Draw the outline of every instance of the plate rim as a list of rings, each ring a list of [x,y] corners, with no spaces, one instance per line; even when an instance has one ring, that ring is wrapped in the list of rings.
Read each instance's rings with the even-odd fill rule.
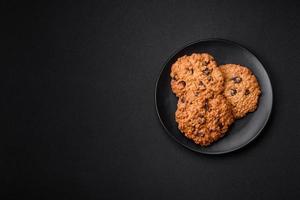
[[[194,152],[195,152],[208,155],[214,155],[227,154],[231,152],[233,152],[246,146],[257,138],[265,127],[266,127],[266,125],[269,121],[273,108],[273,90],[272,83],[270,79],[269,74],[265,67],[265,65],[261,60],[253,51],[246,47],[234,41],[226,39],[220,38],[209,38],[205,39],[202,39],[187,43],[187,44],[173,51],[163,64],[155,84],[155,105],[156,113],[159,119],[160,123],[163,127],[165,132],[174,140],[181,145],[190,150]],[[257,131],[255,135],[248,140],[248,141],[233,148],[228,150],[222,151],[210,152],[200,151],[190,147],[190,146],[181,142],[172,134],[171,133],[165,125],[160,115],[157,102],[157,93],[158,83],[161,77],[162,73],[166,67],[167,63],[178,53],[186,48],[190,46],[202,42],[221,42],[237,46],[237,47],[247,51],[255,57],[261,64],[263,69],[267,76],[268,82],[270,83],[271,101],[271,108],[265,121],[261,128]]]

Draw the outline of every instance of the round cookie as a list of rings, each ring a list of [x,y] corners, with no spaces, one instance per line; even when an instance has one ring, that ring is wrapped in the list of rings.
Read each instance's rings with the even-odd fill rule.
[[[224,95],[231,104],[235,118],[241,118],[245,116],[249,112],[254,112],[257,107],[258,100],[261,92],[259,85],[256,78],[249,69],[243,66],[234,64],[227,64],[219,67],[222,73],[225,80],[225,86]]]
[[[202,93],[213,92],[219,94],[223,91],[224,87],[224,80],[221,72],[217,66],[216,62],[212,56],[206,53],[197,54],[195,52],[193,55],[180,57],[172,66],[170,75],[172,80],[171,81],[171,85],[172,91],[176,94],[177,98],[183,95],[190,90],[197,91],[198,93]]]
[[[228,102],[223,95],[218,95],[200,96],[195,96],[194,91],[189,91],[184,95],[180,97],[177,105],[177,109],[175,115],[176,121],[178,125],[179,130],[188,138],[193,140],[197,144],[203,146],[207,146],[224,136],[229,127],[234,121],[234,117],[232,113],[231,106]]]

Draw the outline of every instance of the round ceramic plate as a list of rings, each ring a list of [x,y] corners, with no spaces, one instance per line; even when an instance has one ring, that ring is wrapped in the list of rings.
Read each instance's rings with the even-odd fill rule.
[[[210,39],[195,42],[184,47],[171,56],[164,65],[156,84],[155,97],[156,108],[160,121],[168,134],[179,143],[188,148],[194,151],[207,154],[221,154],[231,152],[243,147],[258,136],[268,121],[272,108],[273,96],[271,83],[267,73],[259,59],[254,54],[244,47],[234,42],[221,39]],[[228,131],[226,135],[218,141],[207,147],[202,147],[196,144],[191,140],[186,138],[178,129],[175,119],[175,114],[177,102],[177,97],[172,92],[170,85],[170,72],[172,64],[180,57],[184,55],[189,55],[193,53],[201,53],[205,52],[213,55],[219,65],[232,63],[247,66],[254,74],[256,76],[261,88],[262,94],[260,97],[257,110],[243,118],[235,121]]]

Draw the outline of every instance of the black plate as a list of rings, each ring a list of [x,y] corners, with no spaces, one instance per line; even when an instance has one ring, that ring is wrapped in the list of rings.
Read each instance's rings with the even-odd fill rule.
[[[247,49],[236,43],[231,41],[220,39],[210,39],[195,42],[184,47],[171,56],[165,64],[156,83],[155,100],[157,113],[162,124],[166,131],[171,137],[184,146],[194,151],[209,154],[221,154],[231,152],[240,148],[246,145],[251,141],[258,136],[268,121],[272,108],[273,96],[271,83],[267,73],[264,68],[263,65],[256,56]],[[236,120],[229,130],[228,135],[219,140],[208,147],[201,147],[185,137],[183,135],[178,129],[174,114],[175,115],[177,100],[176,96],[172,93],[170,85],[170,73],[171,65],[180,57],[184,55],[189,55],[193,53],[200,53],[205,52],[212,54],[219,65],[231,63],[240,64],[249,67],[257,78],[259,82],[262,92],[259,102],[258,109],[254,112],[239,120]]]

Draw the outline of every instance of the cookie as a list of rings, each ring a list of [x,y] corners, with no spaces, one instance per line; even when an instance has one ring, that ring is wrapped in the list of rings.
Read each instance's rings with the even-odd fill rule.
[[[188,91],[186,94],[181,96],[178,101],[175,117],[179,130],[188,138],[193,140],[197,144],[203,146],[207,146],[224,136],[229,127],[234,121],[234,117],[232,113],[231,106],[223,95],[218,94],[216,95],[212,94],[203,96],[195,96],[194,91]]]
[[[260,87],[256,78],[248,68],[240,65],[234,64],[227,64],[219,67],[223,75],[225,82],[225,86],[224,95],[229,102],[231,103],[233,111],[235,118],[241,118],[245,116],[248,112],[252,112],[256,110],[259,98],[261,92]]]
[[[185,94],[188,90],[196,91],[203,94],[211,92],[219,94],[223,92],[224,86],[223,87],[224,81],[221,71],[219,69],[216,62],[212,56],[206,53],[197,54],[195,52],[193,55],[180,57],[172,66],[170,75],[171,77],[171,87],[176,96],[179,97]]]

